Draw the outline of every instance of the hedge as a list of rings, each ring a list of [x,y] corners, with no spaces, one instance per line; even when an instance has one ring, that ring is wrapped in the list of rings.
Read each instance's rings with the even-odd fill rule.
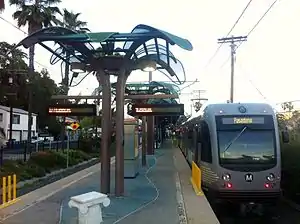
[[[294,141],[291,142],[287,144],[281,144],[282,158],[282,188],[284,192],[284,195],[298,203],[300,203],[300,142]]]
[[[45,176],[46,174],[54,171],[66,168],[67,164],[67,154],[66,149],[64,152],[48,151],[43,151],[37,152],[32,154],[29,160],[25,162],[19,160],[15,161],[11,160],[5,161],[4,165],[0,168],[0,178],[10,175],[15,174],[17,175],[17,181],[23,181],[28,180],[33,178],[37,178]],[[69,166],[72,166],[88,160],[92,159],[93,156],[84,152],[80,150],[69,150]]]

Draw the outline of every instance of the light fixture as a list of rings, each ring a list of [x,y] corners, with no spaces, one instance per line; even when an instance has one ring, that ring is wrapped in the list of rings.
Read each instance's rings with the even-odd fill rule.
[[[224,174],[222,177],[223,180],[226,181],[230,181],[231,177],[230,174]]]
[[[79,74],[80,73],[74,72],[73,73],[72,77],[77,78]]]
[[[72,62],[70,68],[70,70],[74,73],[82,73],[86,72],[86,65],[84,63],[78,62]]]
[[[157,68],[156,63],[155,61],[147,60],[143,60],[140,65],[141,66],[141,70],[145,72],[152,72],[156,70]]]
[[[272,182],[273,181],[275,180],[275,175],[271,173],[266,177],[267,180]]]

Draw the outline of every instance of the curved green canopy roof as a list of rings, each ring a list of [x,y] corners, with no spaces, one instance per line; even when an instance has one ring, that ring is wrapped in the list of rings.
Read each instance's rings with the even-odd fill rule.
[[[110,32],[77,33],[69,29],[62,27],[50,27],[42,29],[30,35],[22,40],[17,46],[24,46],[26,49],[35,44],[39,44],[45,48],[53,54],[49,63],[54,64],[60,61],[71,63],[72,62],[80,62],[91,65],[96,63],[98,66],[100,58],[103,65],[103,59],[118,53],[120,57],[121,57],[136,61],[141,58],[156,61],[159,66],[158,70],[168,76],[173,81],[177,81],[180,85],[185,78],[185,72],[181,62],[174,56],[170,50],[170,45],[176,45],[185,50],[191,51],[193,49],[192,45],[188,40],[167,32],[144,24],[139,24],[130,33]],[[44,43],[49,41],[52,41],[57,44],[57,48],[50,47]],[[118,47],[119,43],[123,43],[123,48]],[[184,75],[179,77],[180,73]],[[67,57],[66,51],[69,53]],[[109,70],[113,70],[110,66]],[[175,76],[177,80],[173,80]]]
[[[127,83],[125,89],[125,93],[129,94],[130,95],[141,95],[150,94],[150,95],[162,93],[165,94],[177,95],[178,98],[180,93],[180,89],[177,85],[165,82],[159,82],[153,81],[151,82],[135,82]],[[162,103],[169,103],[173,104],[177,103],[176,99],[150,99],[146,102],[151,104]],[[92,95],[99,95],[102,91],[102,87],[100,86],[93,91]],[[115,96],[116,90],[116,83],[112,83],[111,86],[112,92]]]

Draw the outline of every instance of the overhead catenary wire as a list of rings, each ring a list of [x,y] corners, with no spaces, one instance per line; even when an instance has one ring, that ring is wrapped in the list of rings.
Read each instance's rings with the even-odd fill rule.
[[[22,32],[23,34],[28,35],[28,34],[27,32],[23,30],[19,27],[7,20],[1,16],[0,15],[0,19],[7,23],[8,24]],[[50,69],[46,66],[39,62],[35,60],[34,61],[34,62],[43,68],[48,70],[52,70]]]
[[[274,6],[275,4],[278,0],[274,0],[273,2],[261,17],[250,30],[247,34],[247,36],[248,38],[250,34],[251,36],[251,32],[252,34],[253,32],[258,26],[261,22],[266,16]],[[228,61],[229,61],[230,57],[230,55],[226,60],[221,66],[220,68],[223,68]],[[239,46],[238,44],[237,46],[235,50],[236,50],[241,46],[243,42],[240,42]]]
[[[245,71],[241,65],[241,64],[238,63],[236,64],[241,71],[242,69],[243,74],[242,72],[243,75],[250,83],[256,90],[259,94],[260,95],[261,95],[263,99],[270,102],[270,100],[268,100],[268,99],[262,92],[254,83],[249,77],[248,73]]]
[[[245,7],[238,18],[235,22],[234,24],[229,31],[226,36],[226,38],[230,35],[233,30],[239,22],[240,20],[241,19],[248,8],[253,0],[250,0]],[[216,56],[218,53],[220,49],[224,43],[221,43],[216,50],[213,55],[209,60],[205,66],[204,68],[207,68]]]

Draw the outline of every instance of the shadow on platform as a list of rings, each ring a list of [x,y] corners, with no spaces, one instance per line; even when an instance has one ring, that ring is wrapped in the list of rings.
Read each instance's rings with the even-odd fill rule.
[[[102,208],[103,218],[104,223],[114,223],[119,220],[123,218],[147,204],[154,200],[157,197],[158,193],[156,188],[153,184],[150,176],[152,171],[155,169],[157,158],[161,156],[163,152],[158,152],[153,156],[147,156],[147,167],[143,168],[141,166],[139,174],[136,178],[130,179],[125,179],[124,183],[125,185],[125,193],[123,197],[116,197],[113,195],[108,195],[112,203],[106,208]],[[62,209],[61,220],[60,224],[68,224],[77,223],[77,209],[68,207],[69,198],[66,198],[62,203]],[[78,194],[86,193],[92,191],[99,191],[100,187],[100,178],[95,178],[95,175],[86,185],[76,186],[76,190],[72,190],[72,193],[76,195],[76,191]],[[115,168],[114,163],[111,168],[111,192],[114,192]]]

